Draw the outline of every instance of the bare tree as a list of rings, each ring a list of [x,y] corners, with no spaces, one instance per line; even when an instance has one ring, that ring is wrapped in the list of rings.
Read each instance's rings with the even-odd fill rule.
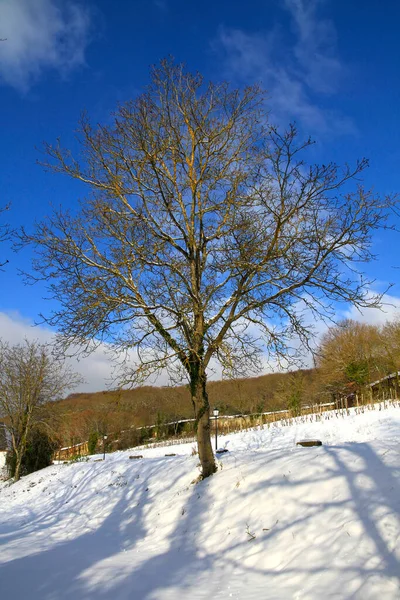
[[[350,302],[361,307],[378,305],[379,298],[366,295],[368,284],[354,269],[357,264],[371,260],[371,232],[384,225],[393,199],[382,199],[357,184],[353,192],[349,185],[368,165],[364,159],[352,169],[331,164],[307,166],[303,158],[312,141],[299,142],[295,126],[283,133],[268,125],[264,94],[257,86],[235,91],[226,83],[205,83],[199,74],[189,74],[183,67],[165,60],[152,71],[152,81],[144,95],[117,108],[112,125],[93,127],[84,116],[81,129],[82,159],[76,160],[59,145],[47,145],[48,168],[82,181],[92,190],[77,216],[58,210],[31,234],[24,232],[21,239],[36,245],[35,278],[48,280],[51,295],[60,306],[46,320],[58,328],[65,345],[105,341],[122,350],[136,349],[138,361],[128,380],[140,383],[151,374],[167,367],[171,375],[187,374],[197,425],[198,449],[204,478],[216,470],[210,439],[209,406],[206,383],[211,364],[220,361],[225,373],[247,375],[258,368],[266,348],[270,356],[285,356],[295,334],[306,344],[312,334],[301,315],[304,308],[316,315],[332,314],[334,301]]]
[[[62,362],[53,356],[49,347],[36,341],[25,341],[25,343],[12,346],[0,340],[0,412],[11,435],[12,445],[16,458],[16,465],[14,479],[19,481],[21,462],[26,448],[27,438],[32,427],[36,421],[39,406],[50,401],[60,399],[66,390],[74,387],[81,381],[80,377],[64,366]]]

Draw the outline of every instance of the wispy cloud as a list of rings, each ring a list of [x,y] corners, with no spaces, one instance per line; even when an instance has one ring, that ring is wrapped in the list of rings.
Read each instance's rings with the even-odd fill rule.
[[[54,70],[64,76],[85,63],[85,50],[89,41],[90,13],[84,5],[73,1],[53,0],[0,0],[0,38],[7,40],[0,43],[0,83],[7,84],[25,93],[47,70]]]
[[[303,71],[303,79],[313,91],[325,93],[335,93],[343,75],[344,68],[337,55],[336,32],[333,22],[328,19],[318,18],[318,8],[323,2],[316,0],[307,1],[303,0],[285,0],[285,6],[291,15],[297,39],[293,49],[294,55]]]
[[[213,43],[213,47],[221,57],[228,76],[242,83],[261,81],[269,94],[269,103],[273,110],[273,119],[284,122],[294,119],[310,131],[321,133],[331,132],[346,133],[354,131],[354,126],[350,119],[334,110],[322,107],[318,99],[338,93],[346,71],[337,54],[335,26],[331,20],[321,18],[318,13],[324,0],[285,0],[283,6],[290,16],[292,32],[291,36],[285,35],[277,22],[274,27],[267,30],[252,32],[236,29],[222,27]]]

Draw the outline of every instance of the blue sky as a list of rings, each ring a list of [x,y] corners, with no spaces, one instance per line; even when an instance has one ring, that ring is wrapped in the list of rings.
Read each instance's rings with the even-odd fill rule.
[[[61,176],[45,173],[39,165],[41,141],[53,142],[58,136],[66,146],[75,147],[74,133],[81,111],[86,109],[94,121],[105,122],[116,104],[138,94],[148,82],[149,66],[169,54],[213,80],[228,79],[237,86],[260,82],[268,91],[271,120],[283,126],[294,119],[305,134],[311,134],[317,142],[310,157],[314,161],[352,162],[364,156],[370,158],[370,167],[365,175],[365,182],[381,193],[400,191],[399,177],[400,151],[400,53],[398,41],[400,5],[394,0],[384,2],[353,0],[220,0],[196,2],[185,0],[96,0],[0,0],[0,38],[7,38],[0,46],[0,205],[12,204],[7,218],[13,226],[30,226],[49,212],[49,205],[74,206],[82,190]],[[51,309],[41,286],[25,287],[17,270],[30,268],[29,250],[14,256],[4,243],[0,253],[10,260],[4,273],[0,273],[0,334],[15,341],[26,331],[31,335],[30,324],[40,312]],[[400,307],[399,233],[376,235],[375,248],[379,261],[368,266],[368,274],[377,279],[376,288],[381,289],[390,282],[395,284],[390,292],[393,304]],[[91,362],[94,372],[91,388],[101,387],[99,373],[105,366],[101,356],[98,363]],[[381,316],[369,313],[368,320],[382,320]],[[36,327],[34,335],[49,335]]]

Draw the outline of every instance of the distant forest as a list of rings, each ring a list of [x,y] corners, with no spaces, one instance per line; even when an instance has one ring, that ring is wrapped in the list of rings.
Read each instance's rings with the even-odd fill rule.
[[[63,444],[73,444],[87,439],[91,431],[102,433],[113,433],[131,427],[139,427],[194,417],[188,386],[162,387],[145,386],[129,390],[107,391],[92,393],[76,393],[46,407],[47,416],[46,420],[52,421]],[[211,408],[218,408],[221,415],[247,414],[286,409],[288,405],[288,390],[293,390],[294,386],[299,389],[298,396],[303,404],[321,400],[316,398],[317,372],[316,368],[286,373],[275,373],[253,378],[217,381],[210,381],[208,387],[209,399]]]

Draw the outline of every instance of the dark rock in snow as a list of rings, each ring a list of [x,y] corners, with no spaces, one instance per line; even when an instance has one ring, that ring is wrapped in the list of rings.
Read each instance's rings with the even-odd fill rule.
[[[302,440],[296,443],[296,444],[304,447],[317,446],[322,446],[322,442],[319,440]]]
[[[133,455],[128,457],[130,458],[128,459],[142,459],[143,457],[143,455]]]

